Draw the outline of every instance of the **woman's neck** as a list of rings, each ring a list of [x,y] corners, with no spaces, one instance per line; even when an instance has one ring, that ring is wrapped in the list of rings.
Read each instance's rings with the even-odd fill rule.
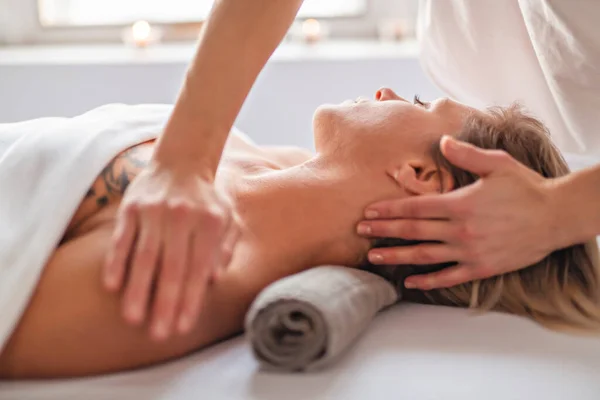
[[[357,181],[356,175],[350,176],[342,169],[316,156],[307,162],[296,167],[264,173],[246,181],[243,193],[238,200],[238,209],[242,223],[242,228],[251,240],[257,240],[272,251],[273,255],[285,256],[290,268],[303,269],[318,265],[336,264],[341,265],[355,265],[368,248],[368,241],[360,238],[355,234],[355,225],[361,218],[362,200],[351,194],[348,180]]]

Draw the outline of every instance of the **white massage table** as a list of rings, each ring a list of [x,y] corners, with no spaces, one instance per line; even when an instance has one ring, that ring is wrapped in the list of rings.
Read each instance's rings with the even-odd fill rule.
[[[81,400],[119,399],[140,400],[222,399],[233,400],[409,399],[422,400],[537,400],[600,400],[600,339],[576,337],[549,331],[525,319],[496,313],[473,316],[468,310],[400,303],[377,316],[372,326],[348,353],[331,368],[318,373],[306,374],[271,374],[259,371],[246,342],[240,337],[172,363],[149,369],[105,377],[49,382],[0,383],[0,399],[31,400],[42,399]]]

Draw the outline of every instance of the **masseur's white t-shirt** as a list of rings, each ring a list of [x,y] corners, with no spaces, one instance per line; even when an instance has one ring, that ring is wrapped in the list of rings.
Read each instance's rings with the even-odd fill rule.
[[[474,106],[505,105],[518,101],[548,126],[555,142],[562,151],[600,156],[600,0],[421,0],[418,33],[421,43],[421,64],[439,87],[452,97]]]

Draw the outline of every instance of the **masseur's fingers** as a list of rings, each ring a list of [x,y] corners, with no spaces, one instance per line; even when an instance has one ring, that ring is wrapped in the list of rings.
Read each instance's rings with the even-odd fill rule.
[[[231,262],[236,244],[241,234],[241,232],[238,224],[232,215],[230,221],[225,238],[222,244],[221,261],[220,266],[223,268],[227,268]]]
[[[440,196],[439,195],[431,196],[427,195],[408,197],[410,198],[393,199],[381,201],[369,205],[365,212],[365,219],[371,219],[412,218],[422,219],[426,218],[439,219],[443,219],[447,218],[452,214],[453,208],[456,202],[451,192]]]
[[[221,219],[204,219],[204,226],[198,226],[192,238],[191,253],[191,262],[180,312],[177,322],[177,328],[178,332],[184,334],[189,332],[193,327],[200,313],[201,308],[208,286],[208,282],[213,273],[214,269],[208,267],[218,265],[221,254],[214,249],[220,247],[222,243],[222,230],[225,228],[221,226]]]
[[[438,244],[429,243],[411,246],[401,247],[377,248],[369,251],[368,258],[371,263],[381,265],[426,265],[437,264],[456,261],[459,259],[459,253],[454,247],[442,243]]]
[[[438,241],[445,242],[457,236],[457,228],[451,222],[444,220],[421,220],[399,219],[391,219],[389,220],[382,220],[364,221],[360,223],[357,228],[358,234],[369,237],[400,238],[408,240]]]
[[[221,260],[217,264],[218,267],[213,270],[209,278],[209,284],[216,282],[229,266],[232,261],[235,248],[237,244],[238,240],[241,235],[241,231],[237,222],[232,215],[228,228],[226,230],[223,241],[221,245]]]
[[[409,289],[418,288],[421,290],[428,290],[440,288],[448,288],[479,278],[473,275],[474,270],[464,265],[456,265],[436,272],[420,275],[414,275],[407,278],[404,283],[405,287]]]
[[[434,195],[414,196],[409,198],[380,201],[369,205],[365,211],[365,219],[392,218],[438,219],[458,217],[464,208],[460,194],[451,192],[441,195]],[[504,170],[513,166],[516,162],[512,157],[502,150],[485,150],[464,142],[456,140],[448,136],[443,136],[441,143],[441,149],[445,157],[456,166],[471,172],[479,176],[486,176],[495,171]]]
[[[104,267],[104,283],[106,288],[112,291],[120,290],[123,285],[124,277],[128,266],[127,264],[135,240],[138,222],[137,219],[137,209],[134,207],[126,207],[122,212],[121,218],[117,218],[115,230],[113,235],[112,244],[109,248],[107,258]]]
[[[171,217],[166,224],[163,249],[156,295],[153,302],[151,333],[152,337],[157,340],[164,340],[171,334],[175,317],[179,307],[184,287],[184,281],[189,262],[191,228],[190,219],[190,209],[184,204],[170,208]]]
[[[504,151],[500,150],[490,150],[479,148],[471,144],[462,141],[458,141],[449,136],[444,136],[441,141],[440,146],[441,150],[444,155],[451,163],[460,168],[471,172],[480,176],[486,176],[496,171],[506,168],[508,165],[516,161]]]
[[[557,195],[556,186],[530,167],[521,163],[504,151],[483,149],[445,137],[440,147],[446,158],[457,167],[471,172],[479,177],[476,182],[440,195],[420,196],[389,202],[387,206],[377,210],[380,217],[390,215],[394,217],[403,218],[403,222],[393,225],[385,221],[366,221],[387,224],[379,227],[384,237],[401,237],[407,234],[424,239],[444,242],[434,246],[430,244],[370,250],[369,259],[375,264],[434,264],[457,261],[461,267],[454,267],[420,277],[415,275],[406,281],[420,289],[431,289],[451,286],[476,279],[481,279],[519,270],[540,261],[556,248],[555,216],[563,203],[554,201]],[[446,225],[439,224],[432,228],[431,222],[439,222],[439,216],[448,221]],[[512,144],[519,147],[526,144]]]
[[[159,257],[161,250],[161,239],[160,235],[161,229],[161,219],[160,210],[155,207],[148,207],[141,211],[139,236],[136,243],[132,262],[130,266],[129,276],[126,285],[123,297],[124,316],[130,323],[141,323],[145,318],[153,280],[157,266]]]
[[[201,175],[193,168],[175,168],[171,165],[157,164],[145,169],[132,181],[124,195],[121,205],[122,210],[134,209],[136,219],[118,230],[118,238],[123,238],[123,248],[110,260],[122,269],[115,269],[121,274],[128,273],[123,294],[123,316],[130,322],[139,323],[145,320],[148,310],[152,311],[150,330],[153,337],[160,340],[168,337],[176,326],[178,331],[189,331],[198,317],[201,301],[206,291],[207,281],[222,264],[230,261],[236,237],[227,241],[225,251],[221,245],[225,239],[226,227],[230,226],[230,221],[233,205],[228,195],[225,185],[215,186],[208,175]],[[128,230],[137,222],[137,230]],[[127,254],[127,244],[132,254]],[[122,281],[124,276],[119,276],[118,280]]]

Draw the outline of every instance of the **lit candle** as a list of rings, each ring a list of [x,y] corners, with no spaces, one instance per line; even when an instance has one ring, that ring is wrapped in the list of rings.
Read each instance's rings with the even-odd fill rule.
[[[310,43],[314,43],[318,41],[322,38],[322,30],[320,22],[315,19],[308,19],[303,22],[302,27],[302,33],[306,42]]]
[[[146,21],[138,21],[133,24],[131,30],[133,43],[139,47],[145,47],[149,44],[152,32],[152,28],[150,24]]]
[[[160,29],[153,27],[149,22],[141,20],[134,23],[131,27],[124,30],[123,35],[123,42],[132,44],[137,47],[144,48],[152,44],[160,41],[162,33],[161,33]]]

